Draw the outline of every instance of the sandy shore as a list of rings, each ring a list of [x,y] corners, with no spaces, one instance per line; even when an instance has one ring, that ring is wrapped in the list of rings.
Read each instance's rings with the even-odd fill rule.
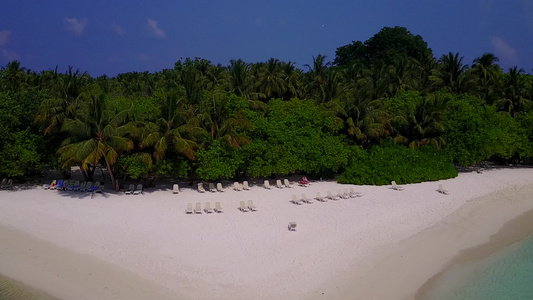
[[[458,178],[440,182],[451,194],[445,195],[436,192],[437,182],[406,185],[404,191],[396,191],[387,187],[338,185],[334,182],[315,182],[310,186],[268,190],[256,185],[249,191],[236,192],[228,188],[224,193],[198,193],[193,189],[186,188],[174,196],[169,189],[148,190],[142,195],[127,195],[108,192],[92,196],[69,192],[49,191],[39,188],[0,192],[0,273],[61,299],[343,299],[347,297],[363,299],[412,299],[419,288],[430,278],[437,274],[462,250],[484,243],[506,223],[533,208],[533,169],[502,169],[476,173],[460,174]],[[334,191],[351,187],[363,193],[363,197],[296,206],[289,202],[292,194],[313,196],[318,192]],[[186,203],[220,201],[225,213],[217,214],[185,215]],[[251,199],[259,211],[243,213],[238,210],[239,201]],[[287,230],[287,222],[297,222],[298,230],[292,233]]]

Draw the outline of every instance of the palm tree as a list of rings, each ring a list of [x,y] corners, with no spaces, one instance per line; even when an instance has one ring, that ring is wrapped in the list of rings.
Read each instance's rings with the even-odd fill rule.
[[[78,70],[72,72],[73,67],[69,67],[66,73],[58,77],[58,84],[55,97],[44,100],[41,104],[39,112],[36,117],[35,121],[45,126],[44,134],[47,135],[61,130],[63,122],[69,118],[73,119],[81,100],[83,100],[83,93],[88,85],[90,77],[86,72],[82,73]]]
[[[494,54],[490,53],[485,53],[480,57],[476,58],[473,62],[472,68],[471,70],[473,74],[477,79],[477,85],[479,92],[479,96],[486,102],[490,104],[492,103],[492,96],[498,87],[498,75],[500,71],[500,67],[496,64],[499,60]]]
[[[441,120],[441,114],[444,109],[445,99],[437,94],[432,96],[424,97],[422,101],[408,107],[393,118],[394,127],[396,132],[394,142],[398,144],[408,144],[410,148],[418,148],[423,145],[429,144],[438,149],[446,144],[442,136],[446,130]]]
[[[287,83],[283,72],[282,65],[278,59],[270,58],[267,62],[262,68],[262,72],[259,77],[258,84],[259,90],[265,95],[267,99],[274,98],[280,98],[285,92],[287,88]]]
[[[179,98],[175,92],[170,92],[165,95],[165,99],[161,106],[161,117],[154,122],[148,122],[143,125],[141,136],[141,148],[153,147],[153,156],[158,161],[164,158],[170,148],[171,149],[191,160],[195,160],[195,151],[198,146],[195,140],[196,137],[206,132],[199,127],[196,118],[190,118],[188,109],[184,100]]]
[[[524,97],[526,90],[526,79],[523,69],[519,69],[515,65],[515,67],[509,69],[509,73],[503,77],[503,98],[499,102],[502,110],[507,111],[514,117],[516,118],[520,112],[522,112],[524,108],[529,101]]]
[[[326,56],[320,54],[313,58],[313,62],[312,66],[305,64],[304,66],[308,68],[308,73],[306,73],[307,79],[306,90],[308,97],[313,98],[318,101],[320,101],[323,99],[324,91],[324,87],[326,83],[326,76],[329,70],[328,68],[331,64],[331,62],[325,62]]]
[[[467,92],[472,85],[472,81],[467,77],[465,75],[466,70],[468,70],[468,65],[464,65],[462,61],[464,57],[459,57],[458,53],[454,54],[451,52],[446,55],[442,55],[442,56],[439,60],[439,64],[438,68],[434,70],[434,75],[431,77],[435,83],[437,87],[444,88],[451,92],[456,93],[460,93]]]
[[[64,168],[68,168],[75,164],[79,164],[82,170],[88,174],[88,180],[92,180],[92,176],[96,166],[98,166],[101,160],[105,161],[106,166],[111,180],[118,192],[118,185],[115,180],[112,168],[121,152],[130,151],[133,147],[133,142],[125,136],[130,130],[130,124],[123,124],[126,119],[127,112],[123,111],[118,113],[113,112],[105,108],[105,94],[103,93],[97,97],[92,96],[89,105],[80,109],[75,118],[66,118],[62,126],[62,131],[68,133],[70,137],[66,138],[58,152]]]
[[[230,76],[230,93],[233,93],[239,96],[245,97],[248,96],[249,90],[248,73],[250,69],[250,65],[241,60],[242,59],[236,60],[231,59],[228,69]]]
[[[9,62],[5,68],[1,68],[4,70],[2,78],[5,83],[5,89],[14,92],[18,92],[20,87],[25,81],[26,74],[25,72],[25,68],[21,68],[20,63],[16,60],[12,60],[14,61]]]

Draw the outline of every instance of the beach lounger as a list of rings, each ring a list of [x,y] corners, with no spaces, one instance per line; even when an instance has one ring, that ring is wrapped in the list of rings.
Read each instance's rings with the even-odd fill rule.
[[[391,184],[392,185],[391,188],[395,190],[401,191],[405,189],[403,188],[405,187],[397,185],[395,181],[392,181]]]
[[[314,201],[310,198],[307,198],[306,194],[304,193],[303,192],[301,200],[306,203],[308,204],[312,204],[313,202]]]
[[[173,194],[175,194],[179,193],[179,185],[177,184],[173,184]]]
[[[302,203],[299,199],[298,200],[296,194],[292,194],[292,198],[290,202],[297,205],[301,205]]]
[[[13,179],[8,179],[6,183],[3,187],[5,189],[9,189],[13,188]]]
[[[264,183],[264,187],[267,189],[271,189],[271,187],[268,180],[265,180]]]
[[[132,194],[134,190],[134,186],[135,188],[134,184],[130,184],[128,188],[125,192],[125,194]]]
[[[73,185],[71,186],[69,186],[69,190],[72,191],[73,191],[77,190],[80,186],[80,181],[75,181]]]
[[[243,190],[242,189],[241,185],[237,182],[234,182],[234,190],[239,191]]]
[[[216,193],[216,189],[214,183],[210,183],[208,184],[209,188],[209,191],[214,193],[215,191]]]
[[[81,184],[74,190],[77,191],[83,191],[86,187],[87,182],[83,181],[85,182],[81,182]]]
[[[239,211],[240,209],[243,212],[248,212],[249,210],[249,208],[245,205],[245,201],[240,201]]]
[[[327,198],[322,197],[320,192],[317,192],[316,195],[315,199],[318,201],[322,202],[326,202],[327,200]]]
[[[91,188],[87,189],[89,192],[95,192],[99,190],[100,188],[100,182],[98,181],[99,182],[95,182],[93,186]],[[137,187],[137,190],[134,191],[134,194],[140,194],[138,193],[142,192],[142,184],[141,186],[140,184],[141,188],[140,192],[137,192],[138,188],[139,190],[139,184]]]
[[[346,199],[351,198],[356,196],[352,196],[348,191],[348,189],[344,189],[342,194],[342,198]]]
[[[138,195],[142,193],[143,191],[143,186],[142,184],[138,184],[136,188],[133,193],[134,195]]]
[[[346,199],[350,197],[348,195],[344,195],[344,194],[341,190],[337,190],[337,197],[338,199],[336,200],[342,199]]]
[[[200,202],[196,202],[196,205],[194,211],[195,214],[202,214],[201,202],[200,204]]]
[[[257,211],[257,209],[255,205],[254,205],[252,200],[248,200],[248,207],[250,210],[251,211]]]
[[[51,180],[53,181],[49,184],[47,184],[43,185],[44,190],[45,189],[49,189],[53,188],[56,184],[57,181],[55,180]]]
[[[220,202],[215,202],[215,206],[214,211],[218,213],[222,213],[223,211],[221,207],[221,206]]]
[[[363,194],[359,192],[357,192],[353,189],[355,188],[350,188],[350,195],[353,197],[359,197],[363,196]]]
[[[438,187],[437,191],[440,193],[447,195],[449,192],[445,189],[444,188],[442,184],[439,184]]]
[[[57,184],[55,185],[54,189],[58,190],[63,189],[63,180],[58,180]]]
[[[217,191],[220,192],[224,192],[224,190],[222,184],[223,183],[217,183]]]
[[[192,204],[193,203],[187,203],[187,209],[185,211],[186,214],[191,214],[193,213]]]
[[[0,184],[0,188],[2,188],[2,189],[6,186],[7,182],[7,178],[3,178]]]
[[[205,193],[206,191],[204,188],[203,184],[202,183],[198,183],[198,192],[201,193]]]
[[[212,213],[213,211],[210,205],[210,202],[205,202],[205,206],[204,211],[207,213]]]
[[[289,222],[288,226],[288,230],[291,231],[296,231],[297,223],[295,222]]]
[[[341,199],[337,196],[334,196],[331,191],[328,190],[327,193],[327,198],[331,200],[338,200]]]
[[[83,190],[79,190],[84,192],[86,191],[89,191],[90,189],[93,185],[94,184],[90,181],[89,180],[86,184],[85,188]],[[134,193],[133,192],[134,188],[133,190],[134,185],[132,185],[132,192],[130,193]]]
[[[64,182],[63,190],[71,190],[72,186],[74,186],[75,182],[76,181],[71,180],[67,182]]]
[[[277,179],[279,180],[276,180],[276,186],[281,189],[285,187],[283,186],[281,180]]]
[[[250,190],[248,183],[248,181],[243,181],[243,190]]]
[[[290,188],[294,187],[290,184],[290,183],[288,179],[284,179],[284,183],[285,187]]]

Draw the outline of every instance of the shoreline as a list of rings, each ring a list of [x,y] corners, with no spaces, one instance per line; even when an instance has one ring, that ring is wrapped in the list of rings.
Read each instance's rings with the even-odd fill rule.
[[[449,270],[455,266],[479,261],[491,256],[498,252],[515,244],[522,242],[533,235],[533,209],[526,212],[518,217],[507,222],[498,232],[491,236],[489,241],[471,248],[465,249],[461,251],[455,256],[443,267],[441,271],[430,278],[419,288],[415,295],[415,300],[420,300],[427,299],[429,293],[446,273]]]
[[[338,278],[334,288],[330,282],[325,289],[330,293],[329,299],[412,299],[419,300],[428,299],[427,294],[445,272],[457,264],[480,260],[531,236],[533,232],[533,199],[529,196],[533,194],[533,183],[529,185],[502,190],[471,200],[436,225],[421,231],[390,249],[376,254],[370,262],[363,264],[351,275],[344,274],[344,278]],[[319,299],[319,297],[310,297],[306,299]]]
[[[111,193],[93,195],[43,190],[39,188],[17,191],[0,191],[0,240],[8,242],[0,246],[0,270],[8,277],[62,299],[113,299],[117,298],[142,299],[147,295],[160,299],[342,299],[347,298],[374,299],[413,299],[418,289],[430,278],[442,270],[461,250],[483,244],[507,222],[533,209],[533,169],[490,170],[483,174],[469,173],[450,180],[406,185],[404,191],[394,191],[388,187],[340,185],[334,182],[315,182],[310,186],[268,190],[256,185],[249,191],[237,192],[229,188],[223,193],[198,193],[191,188],[172,195],[171,190],[148,191],[138,196]],[[336,191],[350,186],[363,193],[363,197],[301,205],[290,204],[291,194],[314,196],[316,192]],[[220,214],[185,215],[186,203],[220,201],[225,212]],[[237,209],[239,200],[253,200],[258,212],[242,213]],[[290,220],[298,223],[297,232],[287,232],[287,224]],[[440,182],[451,192],[448,196],[435,191]]]

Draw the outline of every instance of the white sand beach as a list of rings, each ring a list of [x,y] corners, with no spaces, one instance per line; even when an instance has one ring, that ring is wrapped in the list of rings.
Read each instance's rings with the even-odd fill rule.
[[[463,173],[451,180],[406,185],[403,191],[392,190],[387,186],[365,186],[341,185],[334,182],[313,182],[310,186],[268,190],[259,185],[253,185],[250,191],[234,191],[230,185],[221,193],[197,193],[195,188],[183,187],[179,194],[172,194],[172,187],[148,189],[141,195],[129,195],[107,191],[102,194],[82,194],[74,192],[45,190],[40,187],[0,192],[0,273],[61,299],[391,299],[413,299],[419,287],[444,267],[450,258],[462,250],[485,242],[507,222],[533,208],[533,168],[489,169],[483,173]],[[317,192],[335,191],[352,187],[363,193],[362,197],[299,205],[290,204],[292,194],[314,197]],[[221,202],[224,213],[184,214],[187,203]],[[252,200],[259,211],[243,213],[237,209],[241,200]],[[288,222],[297,222],[297,232],[287,231]],[[440,182],[450,193],[446,195],[436,192]]]

